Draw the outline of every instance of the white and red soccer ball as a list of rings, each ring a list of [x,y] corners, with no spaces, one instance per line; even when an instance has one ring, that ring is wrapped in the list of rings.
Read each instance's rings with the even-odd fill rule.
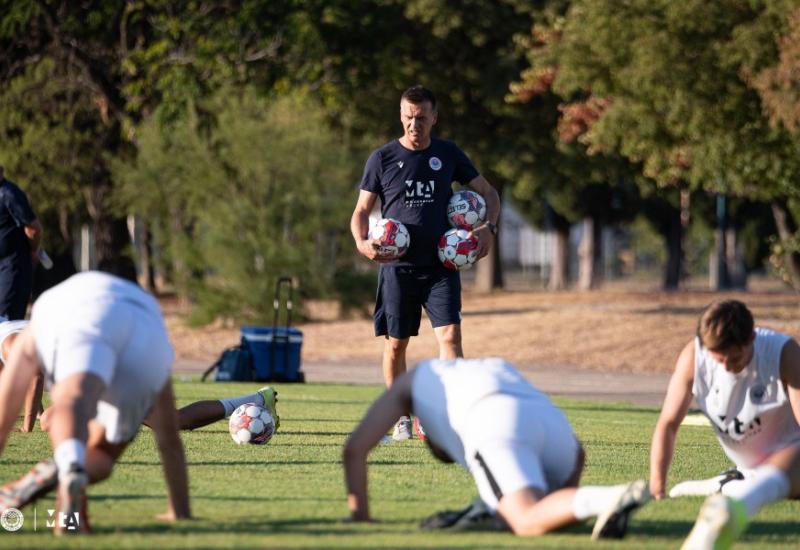
[[[236,408],[232,414],[229,421],[229,429],[232,439],[238,444],[251,444],[262,445],[268,443],[275,433],[275,422],[269,411],[265,408],[254,403],[246,403]]]
[[[390,218],[382,218],[369,230],[369,238],[380,242],[377,251],[380,257],[384,259],[395,259],[404,255],[407,251],[410,245],[410,236],[406,227],[400,221]]]
[[[440,239],[438,246],[438,257],[445,267],[456,270],[461,270],[470,267],[477,259],[478,241],[476,237],[470,235],[469,231],[462,229],[453,228],[445,233]]]
[[[484,199],[477,193],[467,190],[462,190],[454,193],[449,201],[447,211],[448,221],[452,227],[469,231],[486,221],[486,205]]]

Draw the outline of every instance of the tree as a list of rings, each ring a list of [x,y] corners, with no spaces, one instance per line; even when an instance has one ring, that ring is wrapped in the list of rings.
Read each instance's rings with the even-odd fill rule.
[[[591,152],[618,153],[642,166],[642,184],[651,181],[663,188],[701,189],[757,198],[785,196],[798,167],[792,144],[785,131],[770,128],[762,112],[758,96],[748,84],[749,78],[776,58],[775,34],[786,27],[786,2],[681,2],[633,0],[626,2],[574,1],[567,12],[548,30],[557,37],[533,55],[532,72],[556,68],[552,86],[558,94],[584,101],[587,94],[607,103],[600,116],[580,136]]]
[[[218,315],[265,322],[276,278],[287,275],[300,279],[303,296],[347,299],[340,275],[351,268],[351,237],[340,221],[347,218],[352,208],[353,184],[361,167],[350,159],[347,141],[330,129],[319,106],[301,94],[261,97],[251,88],[222,90],[197,109],[218,114],[212,127],[199,129],[197,116],[176,119],[167,132],[158,127],[156,117],[142,127],[140,139],[141,154],[132,166],[118,166],[120,180],[124,182],[125,201],[152,217],[157,238],[172,264],[184,266],[176,278],[183,292],[197,300],[196,319],[207,321]]]

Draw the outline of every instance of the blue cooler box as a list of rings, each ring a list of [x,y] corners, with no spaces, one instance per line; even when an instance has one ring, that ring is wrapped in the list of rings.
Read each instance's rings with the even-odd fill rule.
[[[301,360],[301,349],[303,338],[302,332],[296,328],[283,327],[243,326],[241,330],[242,340],[252,354],[255,379],[259,381],[304,382],[304,374],[300,372]]]

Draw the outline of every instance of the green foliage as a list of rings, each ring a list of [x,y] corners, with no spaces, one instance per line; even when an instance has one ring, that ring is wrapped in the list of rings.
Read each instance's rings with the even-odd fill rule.
[[[218,315],[265,321],[277,277],[288,275],[299,279],[303,297],[337,297],[342,273],[352,268],[352,252],[347,220],[354,204],[354,186],[361,163],[354,163],[347,136],[329,129],[322,110],[304,95],[259,98],[252,89],[228,89],[214,96],[203,108],[218,115],[208,129],[199,128],[196,115],[159,128],[154,120],[142,127],[139,156],[133,166],[119,165],[118,176],[125,184],[125,198],[133,209],[149,217],[157,229],[156,239],[167,249],[165,259],[180,263],[179,282],[196,300],[198,320],[209,320]]]
[[[54,508],[52,496],[37,502],[38,531],[33,531],[33,505],[23,509],[25,524],[19,533],[3,533],[2,540],[15,548],[288,548],[454,548],[467,549],[506,548],[597,548],[599,544],[590,540],[591,522],[533,539],[492,532],[437,533],[419,530],[417,524],[423,517],[445,509],[460,509],[477,495],[473,480],[461,467],[439,463],[417,439],[377,447],[369,457],[371,509],[377,521],[371,524],[354,524],[344,521],[347,514],[341,459],[342,443],[383,388],[333,384],[284,385],[279,385],[281,428],[267,446],[237,446],[231,441],[225,421],[181,434],[189,466],[193,521],[170,524],[154,519],[166,509],[166,499],[161,465],[151,432],[146,427],[124,454],[110,479],[89,489],[89,510],[94,534],[90,537],[56,539],[44,526],[48,508]],[[658,414],[656,408],[556,398],[588,452],[582,484],[613,484],[647,476],[650,435]],[[700,498],[684,498],[653,502],[635,514],[625,540],[601,543],[604,548],[677,548],[688,533],[702,503]],[[683,426],[680,432],[669,482],[710,477],[729,465],[709,427]],[[786,500],[772,505],[757,516],[736,548],[791,548],[796,542],[796,521],[800,503]],[[36,460],[51,455],[47,434],[37,431],[30,434],[12,434],[0,461],[0,479],[7,481],[25,473]],[[215,384],[176,380],[175,387],[179,407],[201,399],[217,399],[252,392],[253,384]]]

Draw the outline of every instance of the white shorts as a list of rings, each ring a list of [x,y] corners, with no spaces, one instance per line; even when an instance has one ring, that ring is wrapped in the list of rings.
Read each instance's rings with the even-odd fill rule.
[[[525,488],[535,488],[546,494],[563,487],[575,470],[579,444],[569,423],[563,412],[550,403],[501,394],[495,394],[482,399],[471,410],[464,426],[469,426],[470,435],[462,433],[467,466],[475,481],[481,498],[491,510],[495,510],[499,501],[503,496]]]
[[[76,373],[91,373],[102,379],[106,387],[98,403],[96,420],[105,428],[107,440],[111,443],[120,443],[132,440],[169,377],[174,356],[160,313],[151,311],[139,304],[122,300],[95,302],[85,308],[70,312],[59,311],[56,299],[37,304],[31,322],[34,338],[49,384],[55,385]]]

